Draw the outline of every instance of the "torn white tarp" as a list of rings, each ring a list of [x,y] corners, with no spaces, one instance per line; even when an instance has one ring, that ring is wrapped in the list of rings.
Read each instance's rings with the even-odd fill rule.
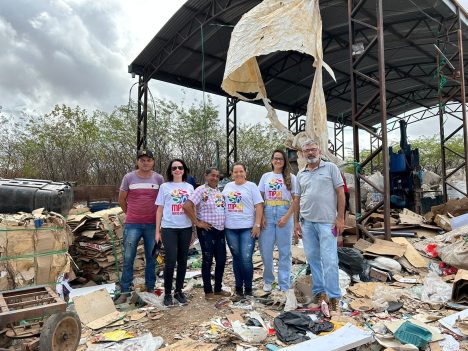
[[[301,142],[309,138],[316,140],[323,151],[328,157],[328,135],[326,121],[327,114],[322,83],[322,67],[326,69],[335,80],[333,70],[323,61],[322,38],[322,24],[318,0],[265,0],[245,14],[234,28],[231,38],[222,85],[224,91],[242,100],[262,100],[268,111],[268,117],[274,127],[285,134],[287,138],[286,143],[295,148],[300,149]],[[278,51],[288,51],[292,50],[311,55],[314,59],[313,65],[316,69],[307,108],[305,131],[294,138],[287,128],[279,121],[275,111],[269,103],[266,90],[256,58],[261,55],[265,55]],[[246,98],[245,93],[254,94],[252,99]]]

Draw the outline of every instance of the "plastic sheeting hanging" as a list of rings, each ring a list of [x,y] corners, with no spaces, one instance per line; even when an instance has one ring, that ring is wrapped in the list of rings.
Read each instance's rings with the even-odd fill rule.
[[[323,153],[329,160],[338,161],[336,157],[328,151],[327,113],[322,81],[322,68],[326,69],[335,80],[333,70],[323,61],[322,38],[322,24],[318,0],[265,0],[245,14],[234,28],[231,38],[222,85],[222,89],[231,95],[245,101],[262,100],[268,112],[267,116],[274,127],[286,136],[285,145],[301,150],[301,143],[307,139],[312,139],[318,142]],[[270,104],[256,57],[279,51],[289,51],[292,50],[311,55],[314,59],[315,74],[307,107],[305,130],[294,137],[287,127],[279,121],[276,112]],[[244,94],[253,94],[254,98],[249,98]]]

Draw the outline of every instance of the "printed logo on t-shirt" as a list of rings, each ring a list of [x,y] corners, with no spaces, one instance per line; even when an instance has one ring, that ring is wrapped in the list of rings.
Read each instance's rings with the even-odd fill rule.
[[[215,206],[218,208],[223,208],[225,207],[225,203],[224,196],[222,194],[218,193],[219,194],[215,194],[214,199]]]
[[[281,200],[282,198],[282,191],[280,190],[283,186],[283,179],[273,178],[269,181],[268,185],[269,189],[267,194],[267,198],[271,200]]]
[[[174,189],[170,194],[172,198],[173,203],[171,208],[173,216],[174,215],[180,215],[184,214],[183,210],[183,206],[184,204],[187,200],[189,196],[189,194],[186,190],[182,189]]]
[[[232,191],[227,193],[228,202],[227,207],[228,212],[243,212],[243,205],[240,203],[242,198],[241,193],[236,191]]]

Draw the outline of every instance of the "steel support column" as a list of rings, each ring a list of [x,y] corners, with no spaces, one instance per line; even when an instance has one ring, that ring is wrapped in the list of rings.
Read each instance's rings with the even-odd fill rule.
[[[339,122],[335,122],[334,125],[334,155],[344,160],[345,156],[344,147],[344,124]]]
[[[147,149],[147,112],[148,84],[142,75],[140,75],[138,85],[138,99],[137,122],[137,151],[141,149]]]
[[[468,126],[466,106],[465,86],[462,27],[460,10],[457,6],[457,17],[450,19],[449,30],[443,35],[439,37],[437,44],[437,65],[439,112],[440,139],[441,147],[441,172],[444,201],[448,201],[448,190],[452,188],[467,197],[468,189],[468,179],[466,176],[468,172]],[[463,154],[457,152],[450,147],[450,141],[460,133],[460,130],[463,134],[464,142],[464,150]],[[451,182],[451,178],[460,169],[464,169],[466,178],[465,187],[465,191]],[[462,123],[449,134],[445,129],[445,123],[449,117]],[[460,107],[452,113],[449,111],[449,103],[454,100],[458,101]],[[463,162],[456,164],[449,164],[449,156],[454,156]],[[449,173],[448,168],[454,168]]]
[[[305,120],[299,118],[302,116],[301,114],[289,112],[288,115],[288,129],[295,135],[299,133],[300,132],[305,130]]]
[[[458,47],[459,63],[460,85],[460,102],[462,106],[463,131],[464,141],[465,173],[465,191],[464,195],[467,196],[468,190],[468,126],[466,104],[465,82],[464,65],[464,55],[463,42],[462,23],[460,5],[457,7],[458,23]]]
[[[382,152],[382,171],[384,188],[380,189],[366,179],[365,175],[356,173],[355,177],[356,201],[356,217],[357,229],[374,241],[374,237],[364,227],[363,222],[371,213],[376,211],[383,206],[384,216],[384,239],[391,240],[390,221],[390,195],[389,172],[389,157],[387,139],[387,115],[386,110],[387,104],[386,97],[384,43],[383,0],[358,1],[348,0],[349,46],[352,107],[352,118],[354,153],[355,161],[359,163],[360,169],[366,166],[374,158]],[[382,146],[373,153],[365,160],[361,162],[359,148],[359,129],[366,126],[358,120],[365,110],[369,109],[371,104],[379,96],[378,102],[381,118],[381,135],[374,134],[375,137],[379,138]],[[360,180],[365,181],[382,195],[383,200],[366,213],[361,213]],[[370,51],[375,45],[377,49],[377,57],[379,70],[378,80],[367,75],[364,68],[360,70],[359,65],[365,56],[372,58]],[[372,34],[366,48],[359,52],[354,52],[356,26],[367,27]],[[363,102],[358,90],[363,85],[357,86],[357,79],[366,82],[365,89],[372,87],[377,90],[371,99]],[[370,3],[376,4],[375,23],[368,23],[370,16],[360,16],[364,3]],[[366,7],[366,15],[370,7]],[[369,132],[368,128],[363,129]]]
[[[227,97],[226,100],[226,141],[227,145],[226,172],[227,177],[230,173],[231,167],[233,163],[237,161],[237,104],[238,100],[237,98]]]

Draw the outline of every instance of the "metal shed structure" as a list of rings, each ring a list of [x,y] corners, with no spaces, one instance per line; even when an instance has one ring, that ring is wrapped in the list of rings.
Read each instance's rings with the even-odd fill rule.
[[[382,193],[384,199],[370,211],[361,214],[360,201],[356,201],[358,228],[372,238],[360,223],[379,208],[384,208],[386,237],[390,237],[390,222],[389,163],[387,133],[394,128],[401,114],[412,111],[404,117],[410,123],[431,117],[436,130],[440,130],[444,197],[449,186],[455,188],[449,178],[460,168],[468,169],[468,126],[466,119],[465,66],[468,58],[463,49],[468,43],[468,15],[456,0],[319,0],[323,26],[323,41],[324,59],[334,70],[337,82],[324,72],[324,87],[328,112],[328,120],[335,123],[335,154],[344,157],[343,128],[349,125],[353,130],[354,158],[361,168],[371,164],[377,155],[382,154],[384,183],[383,189],[372,186]],[[155,79],[224,96],[221,85],[232,28],[243,14],[261,2],[257,0],[188,0],[176,13],[129,66],[129,73],[139,76],[137,148],[146,147],[146,125],[148,82]],[[288,127],[293,133],[301,130],[301,117],[305,112],[313,76],[312,57],[289,51],[259,57],[258,61],[269,97],[274,108],[289,112]],[[236,99],[226,96],[226,114],[228,162],[236,159]],[[445,153],[454,152],[445,145],[455,134],[463,132],[465,147],[464,154],[457,154],[463,161],[457,169],[448,173],[445,166]],[[371,142],[371,155],[365,160],[360,160],[358,130],[368,131]],[[447,135],[444,129],[444,118],[454,118],[460,126]],[[356,199],[360,199],[360,180],[370,183],[363,174],[356,173]]]

